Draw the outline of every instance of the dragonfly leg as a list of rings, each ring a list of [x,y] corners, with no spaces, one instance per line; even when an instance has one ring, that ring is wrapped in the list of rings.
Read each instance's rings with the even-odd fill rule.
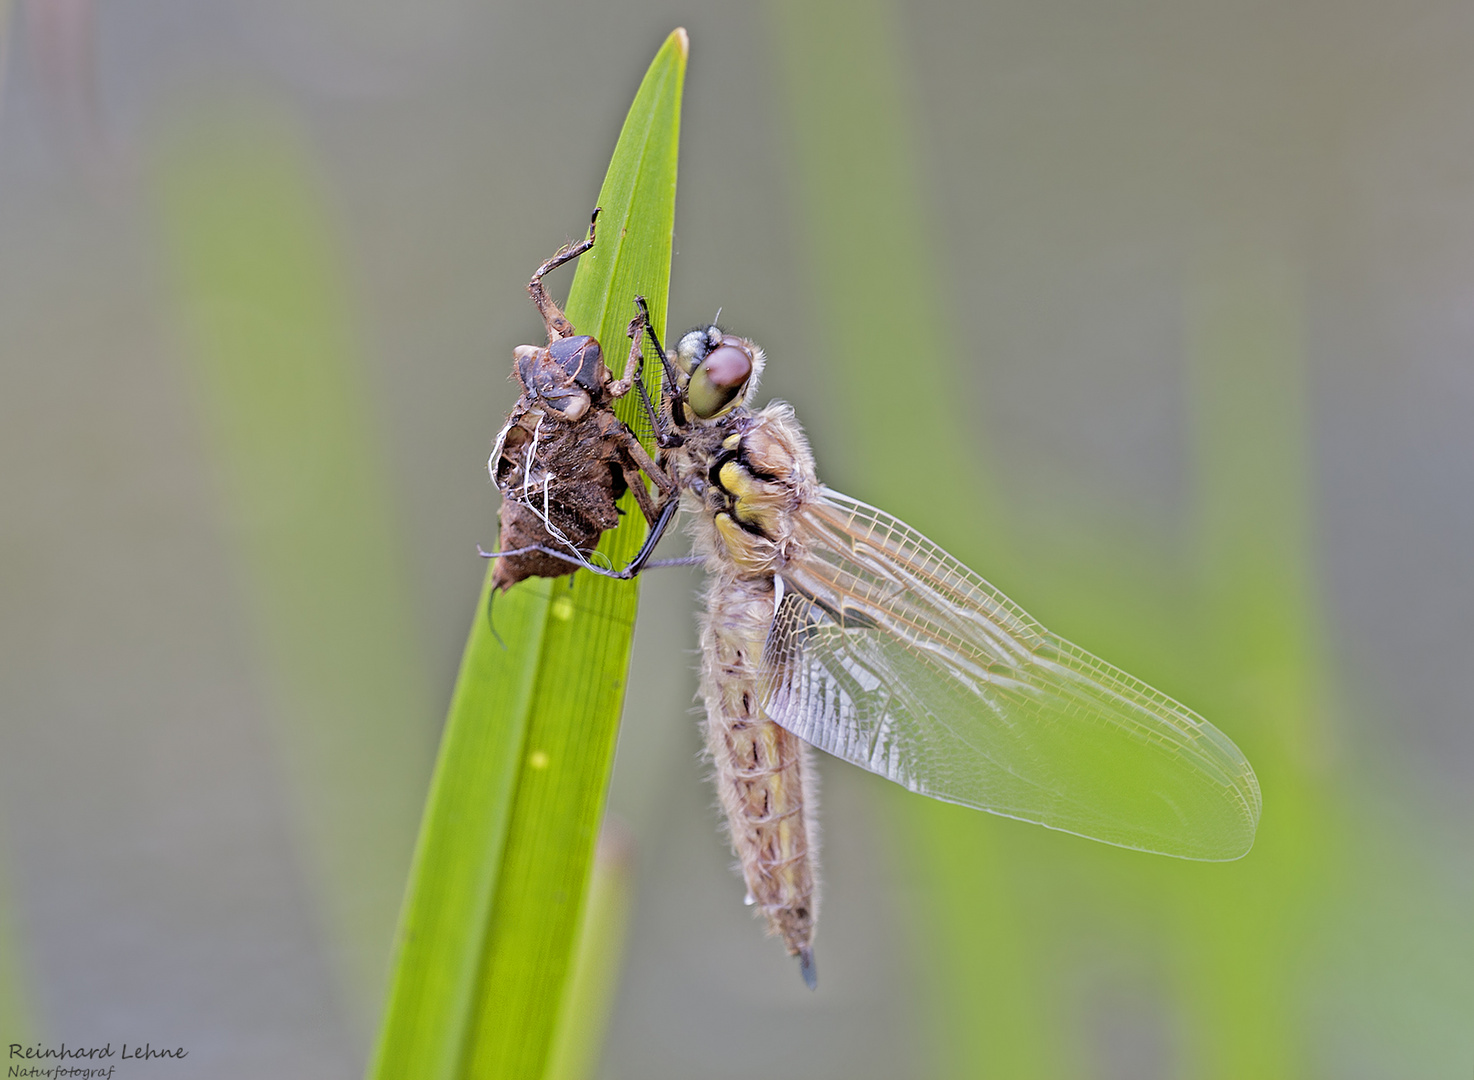
[[[648,333],[663,367],[663,389],[670,402],[670,419],[676,427],[683,427],[686,423],[684,408],[685,391],[677,371],[663,347],[651,322],[647,303],[643,295],[636,295],[634,299],[638,314],[636,320],[631,323],[631,331],[638,324],[643,324],[644,331]],[[684,441],[680,435],[672,432],[662,432],[661,428],[657,427],[658,444],[663,447],[679,445]],[[651,406],[646,398],[647,408]]]
[[[619,570],[606,569],[592,564],[588,559],[580,554],[570,554],[545,545],[535,544],[504,551],[488,552],[478,546],[478,554],[483,558],[491,559],[538,552],[571,564],[601,576],[622,580],[631,580],[650,564],[654,550],[679,508],[679,501],[671,498],[663,505],[640,550],[626,566]],[[689,565],[701,560],[688,557],[674,560],[661,560],[659,565]]]
[[[675,445],[666,420],[654,407],[643,379],[644,355],[640,341],[648,331],[667,368],[668,365],[658,339],[650,325],[648,308],[642,297],[636,297],[637,313],[627,328],[627,335],[631,340],[630,354],[625,367],[626,377],[611,385],[611,394],[616,398],[621,397],[632,388],[637,388],[649,423],[654,434],[657,446],[664,447]]]
[[[665,491],[659,507],[651,497],[644,484],[644,473],[636,464],[621,461],[620,467],[628,487],[634,496],[649,526],[653,527],[657,521],[663,504],[677,498],[673,492]],[[662,481],[668,482],[661,471],[651,462],[656,471],[650,474],[658,484]]]

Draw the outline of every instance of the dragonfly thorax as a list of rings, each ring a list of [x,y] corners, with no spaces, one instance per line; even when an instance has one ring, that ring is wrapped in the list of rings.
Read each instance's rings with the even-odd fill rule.
[[[710,569],[737,578],[768,578],[780,572],[798,545],[794,515],[817,489],[813,463],[803,434],[787,405],[777,402],[758,412],[739,407],[717,424],[690,426],[684,443],[671,452],[679,484],[700,499],[697,524],[698,548],[706,552]]]

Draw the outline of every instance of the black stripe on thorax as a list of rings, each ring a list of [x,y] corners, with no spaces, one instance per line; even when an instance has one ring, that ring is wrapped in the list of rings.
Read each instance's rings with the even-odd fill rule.
[[[708,480],[714,486],[726,492],[720,481],[720,470],[726,464],[734,461],[746,472],[755,479],[764,482],[773,483],[782,481],[778,475],[755,466],[747,456],[745,443],[740,443],[736,450],[725,450],[714,458],[708,472]]]

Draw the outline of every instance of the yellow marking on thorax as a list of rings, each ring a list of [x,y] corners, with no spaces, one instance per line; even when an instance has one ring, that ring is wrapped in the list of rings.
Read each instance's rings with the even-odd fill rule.
[[[733,497],[732,513],[738,520],[757,527],[770,537],[776,534],[779,526],[779,501],[783,495],[773,484],[759,480],[735,461],[729,461],[720,467],[718,478],[723,489]]]
[[[745,530],[726,512],[714,514],[713,523],[730,559],[744,576],[757,576],[769,571],[771,559],[771,545]]]
[[[755,480],[734,460],[727,462],[721,466],[718,475],[719,480],[724,490],[738,499],[752,491]]]

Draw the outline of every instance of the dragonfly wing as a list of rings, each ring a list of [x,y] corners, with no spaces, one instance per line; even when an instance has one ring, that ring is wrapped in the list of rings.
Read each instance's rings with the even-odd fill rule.
[[[1228,860],[1244,855],[1252,844],[1261,806],[1258,782],[1246,758],[1222,732],[1174,700],[1044,629],[992,586],[904,523],[871,507],[825,488],[821,499],[801,510],[805,551],[783,570],[783,587],[765,649],[764,708],[773,720],[813,745],[925,795],[1040,824],[1120,846],[1193,859]]]

